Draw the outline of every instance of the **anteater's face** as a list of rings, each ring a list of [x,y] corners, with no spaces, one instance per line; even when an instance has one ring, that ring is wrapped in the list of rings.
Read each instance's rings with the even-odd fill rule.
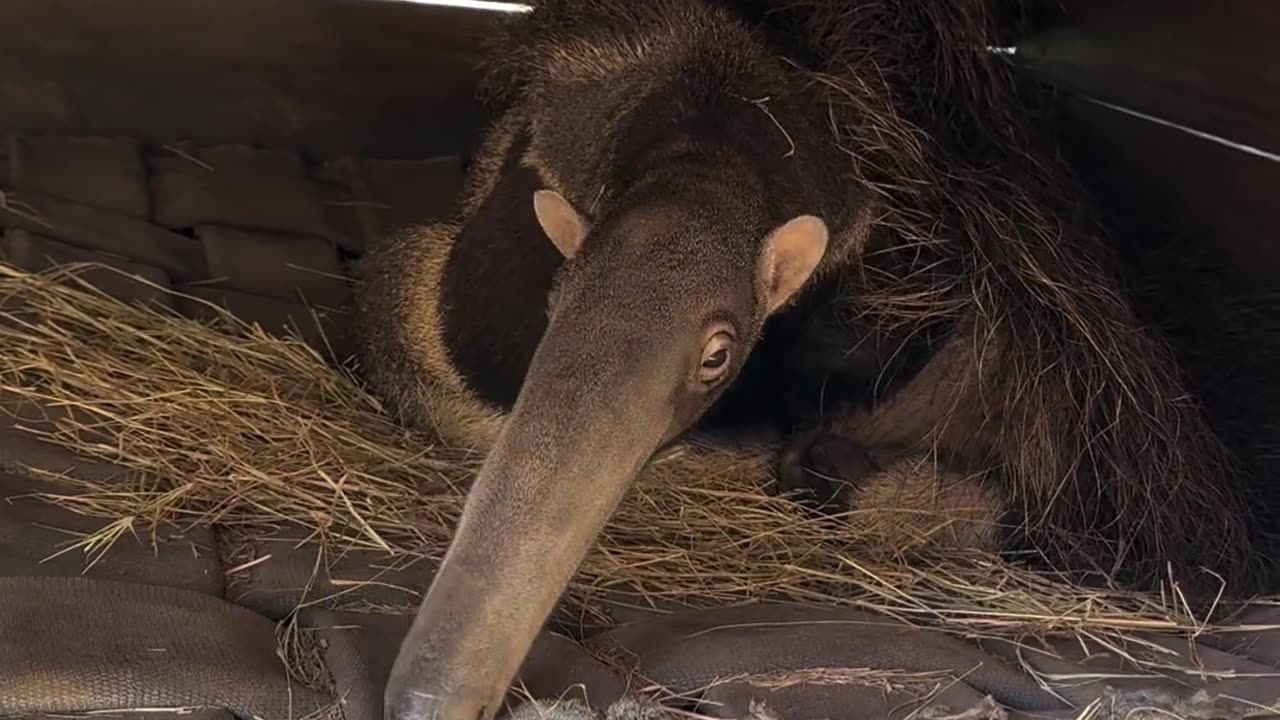
[[[751,244],[725,237],[717,218],[700,216],[696,207],[654,203],[605,220],[585,233],[588,237],[578,250],[566,243],[566,259],[548,303],[549,325],[541,348],[551,362],[574,366],[574,392],[601,392],[615,405],[645,407],[644,433],[662,445],[693,425],[735,378],[757,340],[768,310],[757,270],[761,237]]]
[[[388,693],[391,715],[466,720],[493,715],[536,634],[621,497],[656,450],[696,422],[742,367],[765,321],[807,281],[826,250],[828,230],[819,218],[803,215],[777,226],[750,230],[756,237],[729,237],[752,222],[714,215],[692,203],[644,203],[592,226],[558,194],[543,191],[534,196],[535,211],[546,234],[566,258],[548,305],[549,322],[512,410],[471,491],[453,543],[406,642]]]

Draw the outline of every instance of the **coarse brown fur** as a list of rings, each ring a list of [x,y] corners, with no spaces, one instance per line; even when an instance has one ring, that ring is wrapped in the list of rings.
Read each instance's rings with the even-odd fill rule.
[[[1276,578],[1260,529],[1267,518],[1256,506],[1250,483],[1271,481],[1242,475],[1247,460],[1229,452],[1194,397],[1166,339],[1136,315],[1112,251],[1084,192],[1051,143],[1051,126],[1027,98],[1043,97],[1015,79],[1003,61],[981,51],[992,43],[991,21],[979,0],[933,3],[899,2],[802,2],[812,14],[798,21],[828,70],[843,142],[886,198],[883,243],[867,256],[866,284],[858,289],[858,319],[884,326],[913,327],[958,320],[975,353],[963,366],[962,391],[929,394],[950,404],[912,415],[930,442],[955,451],[956,432],[987,445],[1007,482],[1032,542],[1053,555],[1141,584],[1167,579],[1170,566],[1177,581],[1214,593],[1218,577],[1199,573],[1205,567],[1228,576],[1228,592],[1247,593]],[[837,433],[882,433],[858,408],[853,423],[836,418]],[[883,403],[888,415],[920,401],[910,395]]]

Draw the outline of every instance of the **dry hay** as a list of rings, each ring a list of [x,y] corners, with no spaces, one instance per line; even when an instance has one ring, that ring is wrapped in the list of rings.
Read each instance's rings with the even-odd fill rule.
[[[76,275],[90,265],[73,265],[34,275],[0,263],[0,392],[55,408],[70,408],[54,428],[29,428],[53,442],[132,471],[103,482],[56,477],[76,492],[44,496],[54,503],[104,521],[102,533],[83,539],[83,548],[106,553],[113,538],[163,522],[221,526],[249,536],[285,523],[308,526],[333,553],[354,547],[382,549],[400,557],[441,557],[479,458],[395,425],[357,379],[300,341],[272,337],[216,308],[208,321],[189,320],[154,305],[125,304],[94,289]],[[856,514],[846,524],[814,519],[790,502],[741,484],[734,476],[688,476],[680,484],[637,483],[570,587],[570,601],[587,610],[599,607],[602,589],[624,588],[646,599],[710,606],[770,597],[818,605],[856,606],[970,635],[1012,637],[1053,633],[1078,633],[1127,654],[1142,643],[1129,637],[1134,632],[1206,634],[1218,628],[1192,615],[1175,590],[1161,596],[1083,589],[982,554],[876,554],[860,536]]]

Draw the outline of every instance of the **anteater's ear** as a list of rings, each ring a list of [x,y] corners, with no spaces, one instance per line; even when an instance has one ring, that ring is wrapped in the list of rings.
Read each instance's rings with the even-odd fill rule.
[[[533,201],[535,214],[540,225],[546,235],[566,259],[572,258],[580,249],[588,227],[587,223],[577,210],[560,194],[551,190],[539,190],[534,192]]]
[[[828,244],[828,230],[824,221],[812,215],[800,215],[775,228],[766,239],[760,269],[766,304],[766,311],[771,314],[788,301],[810,277],[824,255]]]

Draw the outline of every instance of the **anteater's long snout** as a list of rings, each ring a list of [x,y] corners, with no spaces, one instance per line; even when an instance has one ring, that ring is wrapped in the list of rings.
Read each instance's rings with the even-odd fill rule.
[[[500,710],[504,695],[536,637],[578,567],[636,475],[659,446],[671,423],[670,392],[654,392],[652,380],[665,374],[652,357],[620,366],[591,356],[602,345],[584,340],[560,343],[546,339],[534,357],[520,395],[471,490],[451,546],[403,644],[387,689],[386,717],[391,720],[488,720]],[[574,347],[568,355],[555,350],[556,345]]]

